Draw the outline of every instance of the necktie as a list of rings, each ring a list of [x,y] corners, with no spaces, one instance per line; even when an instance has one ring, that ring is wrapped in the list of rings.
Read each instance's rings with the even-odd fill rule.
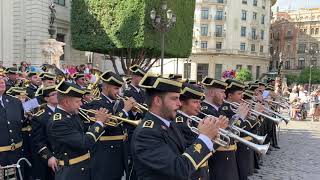
[[[1,114],[6,112],[5,111],[4,105],[2,100],[0,100],[0,112]]]

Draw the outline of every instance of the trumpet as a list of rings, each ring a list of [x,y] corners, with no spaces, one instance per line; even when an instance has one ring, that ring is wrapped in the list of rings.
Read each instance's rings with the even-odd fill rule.
[[[262,116],[270,120],[276,122],[274,123],[278,124],[280,123],[282,119],[276,118],[273,117],[268,115],[254,110],[255,109],[250,109],[249,112],[254,115],[257,116]],[[229,104],[235,108],[237,108],[241,105],[240,104],[235,102],[231,102],[224,100],[224,102]]]
[[[234,124],[235,121],[233,121],[229,126],[229,128],[235,132],[237,132],[233,134],[240,136],[240,133],[246,134],[246,135],[251,137],[256,140],[259,144],[263,144],[267,136],[268,135],[262,136],[260,136],[245,130],[235,125]],[[206,117],[207,116],[211,116],[209,115],[208,115],[202,112],[199,112]]]
[[[213,140],[212,141],[217,144],[224,147],[228,147],[230,144],[230,138],[226,135],[223,133],[219,131],[219,137]],[[199,123],[202,119],[196,116],[190,116],[179,110],[177,110],[177,114],[178,113],[185,117],[194,122]],[[188,126],[191,130],[193,132],[196,134],[199,134],[199,132],[198,128],[191,125],[189,121]],[[223,139],[221,138],[222,136],[223,138]]]
[[[142,113],[146,111],[149,111],[149,109],[143,105],[139,103],[136,103],[138,104],[134,107],[138,112]],[[122,100],[125,101],[129,99],[129,97],[122,97],[119,95],[117,95],[117,98]]]
[[[279,113],[268,108],[264,107],[265,112],[272,114],[273,114],[278,117],[282,120],[284,120],[286,123],[287,125],[289,122],[291,120],[285,117]],[[245,100],[241,100],[244,102],[249,104],[253,104],[254,105],[258,103],[253,101],[252,103]]]
[[[111,115],[111,118],[109,122],[105,122],[104,124],[108,126],[111,126],[115,127],[119,125],[120,124],[119,121],[122,122],[124,122],[132,125],[137,126],[141,123],[141,120],[131,120],[124,118],[122,118],[118,116]],[[89,110],[87,109],[79,108],[79,114],[88,121],[92,122],[96,122],[96,118],[92,117],[91,117],[86,113],[97,114],[97,110],[89,109]]]
[[[219,135],[227,138],[229,141],[230,143],[230,138],[232,138],[241,143],[247,146],[255,151],[260,154],[266,154],[267,150],[269,149],[270,143],[269,143],[265,145],[259,145],[244,139],[230,131],[223,129],[220,128],[219,131]],[[200,118],[195,116],[191,116],[191,117],[180,111],[176,111],[179,113],[183,115],[187,115],[185,116],[192,121],[197,122],[197,123],[201,120],[203,120]],[[198,130],[198,129],[194,127],[191,128]],[[217,144],[221,145],[218,143],[217,143]],[[228,146],[230,144],[229,142]]]

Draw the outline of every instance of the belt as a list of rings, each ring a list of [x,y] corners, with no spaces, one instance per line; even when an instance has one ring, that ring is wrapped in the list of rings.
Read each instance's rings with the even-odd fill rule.
[[[21,147],[22,147],[23,142],[22,141],[16,144],[14,143],[10,144],[12,145],[6,146],[0,146],[0,152],[13,151]]]
[[[74,158],[68,160],[68,165],[71,165],[79,163],[85,160],[90,159],[90,154],[89,152],[81,156]],[[61,166],[65,166],[66,165],[64,160],[58,160],[58,164]]]
[[[237,145],[235,144],[233,145],[228,146],[230,147],[225,148],[221,146],[215,151],[233,151],[237,150]]]
[[[110,136],[102,136],[98,139],[101,141],[107,141],[120,140],[125,141],[127,139],[128,135],[126,134],[124,135]]]
[[[241,137],[244,139],[248,141],[252,141],[254,139],[250,136],[245,136],[247,137]]]
[[[30,132],[32,129],[33,128],[29,125],[23,128],[22,129],[23,132]]]

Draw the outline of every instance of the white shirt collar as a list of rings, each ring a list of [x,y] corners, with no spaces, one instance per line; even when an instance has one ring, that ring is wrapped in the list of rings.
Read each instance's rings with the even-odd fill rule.
[[[55,107],[48,104],[46,105],[54,112],[55,111]],[[60,107],[60,109],[61,109],[61,108]]]
[[[204,100],[204,102],[208,104],[214,108],[214,109],[218,111],[219,109],[219,107],[213,104],[208,102],[209,101]]]
[[[170,121],[163,118],[151,112],[150,113],[158,118],[163,122],[165,123],[167,127],[170,127]]]
[[[130,85],[138,92],[140,92],[140,89],[132,84]]]
[[[107,98],[107,100],[111,102],[112,104],[113,100],[107,96],[103,93],[101,93],[103,96]]]

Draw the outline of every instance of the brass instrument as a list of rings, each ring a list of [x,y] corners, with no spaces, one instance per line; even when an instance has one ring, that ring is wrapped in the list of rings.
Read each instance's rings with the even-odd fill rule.
[[[249,112],[254,115],[257,116],[262,116],[276,123],[277,124],[279,124],[280,123],[282,119],[276,118],[273,117],[263,113],[257,111],[253,109],[250,109]],[[237,108],[241,105],[240,104],[235,102],[231,102],[224,100],[225,103],[229,104],[235,108]]]
[[[96,81],[94,83],[90,84],[89,83],[88,89],[92,91],[91,93],[93,97],[93,100],[99,99],[100,97],[100,93],[101,93],[98,87],[100,80],[101,77],[99,76],[103,73],[100,70],[96,69],[92,69],[91,71],[92,75],[93,73],[95,77],[97,77]]]
[[[28,166],[31,167],[31,163],[25,158],[21,158],[16,162],[18,163],[10,165],[4,166],[0,166],[0,179],[9,179],[9,177],[14,176],[13,179],[20,179],[22,180],[23,178],[21,170],[21,166],[20,163],[21,161],[25,161]],[[17,178],[17,170],[18,172],[19,178]]]
[[[131,120],[124,118],[120,118],[122,117],[112,115],[110,121],[108,122],[103,123],[108,126],[112,126],[114,127],[118,126],[121,122],[124,122],[132,125],[137,126],[141,123],[141,120]],[[87,113],[96,114],[97,112],[97,110],[89,109],[89,110],[81,108],[79,110],[79,114],[84,118],[89,121],[94,122],[96,122],[96,120],[95,118],[88,115]]]
[[[143,105],[138,103],[136,104],[138,105],[133,108],[140,113],[142,113],[146,111],[149,111],[149,109]],[[118,98],[124,101],[125,101],[129,99],[129,97],[122,97],[119,95],[117,95],[117,99]]]

